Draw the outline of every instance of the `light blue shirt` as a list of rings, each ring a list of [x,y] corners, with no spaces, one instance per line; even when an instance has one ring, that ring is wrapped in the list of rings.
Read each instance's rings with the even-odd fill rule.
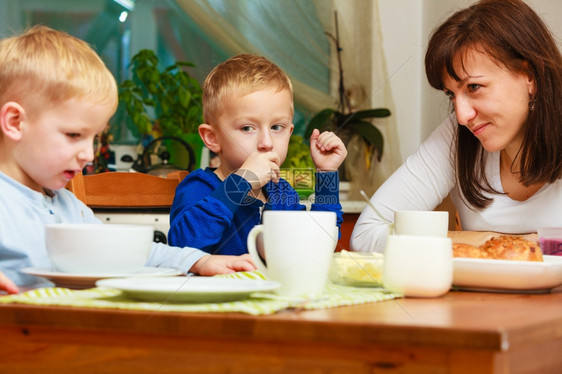
[[[13,281],[19,286],[48,286],[53,284],[43,279],[21,273],[22,268],[30,267],[46,270],[52,270],[52,266],[46,251],[44,227],[48,224],[59,223],[103,223],[95,217],[93,211],[76,198],[70,191],[63,189],[52,192],[52,197],[43,194],[33,190],[19,183],[0,172],[0,271]],[[147,260],[146,266],[154,266],[178,269],[184,273],[188,272],[195,262],[207,254],[199,250],[187,247],[183,248],[167,246],[161,243],[153,243],[152,249]]]

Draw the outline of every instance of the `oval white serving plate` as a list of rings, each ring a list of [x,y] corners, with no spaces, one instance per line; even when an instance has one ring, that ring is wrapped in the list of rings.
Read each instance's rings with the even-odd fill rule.
[[[221,278],[217,277],[188,276],[189,277],[147,278],[124,278],[106,279],[96,282],[96,286],[118,289],[126,296],[142,300],[162,302],[188,302],[192,303],[215,302],[224,302],[245,299],[255,292],[267,292],[277,290],[281,285],[277,282],[262,280]]]
[[[461,288],[480,289],[500,291],[546,291],[562,285],[562,256],[554,256],[544,255],[544,262],[481,259],[461,258],[455,258],[453,261],[453,285]]]

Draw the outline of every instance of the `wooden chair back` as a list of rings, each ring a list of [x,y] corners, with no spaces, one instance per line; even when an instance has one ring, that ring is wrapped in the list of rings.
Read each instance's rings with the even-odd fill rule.
[[[88,206],[94,208],[169,208],[172,204],[176,187],[188,172],[174,172],[164,178],[142,173],[116,172],[107,172],[91,175],[76,175],[66,187]]]
[[[177,179],[179,184],[189,173],[189,171],[185,170],[179,170],[177,171],[169,172],[166,176],[167,179]]]

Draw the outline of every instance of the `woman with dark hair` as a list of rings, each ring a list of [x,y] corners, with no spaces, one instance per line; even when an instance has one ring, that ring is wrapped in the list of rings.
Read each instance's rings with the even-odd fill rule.
[[[498,233],[534,235],[539,227],[562,225],[562,57],[552,35],[537,14],[521,0],[483,0],[454,14],[432,33],[425,57],[426,74],[430,84],[448,95],[453,109],[452,113],[419,148],[374,194],[371,201],[383,216],[391,222],[395,210],[432,210],[449,194],[459,214],[463,230],[463,241],[482,241]],[[388,227],[368,206],[361,215],[352,234],[351,249],[358,251],[383,251]]]

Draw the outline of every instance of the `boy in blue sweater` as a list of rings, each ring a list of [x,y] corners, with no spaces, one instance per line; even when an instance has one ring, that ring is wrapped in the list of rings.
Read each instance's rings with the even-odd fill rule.
[[[199,134],[208,148],[220,157],[220,165],[216,168],[199,169],[187,176],[178,186],[171,211],[170,220],[169,240],[172,245],[197,247],[209,253],[228,255],[239,255],[247,253],[247,236],[252,227],[260,223],[262,210],[306,210],[305,206],[300,204],[299,196],[289,183],[280,177],[280,167],[286,156],[290,137],[294,127],[292,123],[294,113],[292,84],[286,74],[277,66],[261,56],[242,54],[234,57],[215,67],[205,80],[203,87],[203,106],[205,123],[199,126]],[[339,183],[337,170],[348,154],[342,140],[331,132],[320,133],[315,129],[310,139],[311,156],[316,168],[315,202],[310,210],[335,211],[339,227],[342,221],[342,213],[339,201]]]

